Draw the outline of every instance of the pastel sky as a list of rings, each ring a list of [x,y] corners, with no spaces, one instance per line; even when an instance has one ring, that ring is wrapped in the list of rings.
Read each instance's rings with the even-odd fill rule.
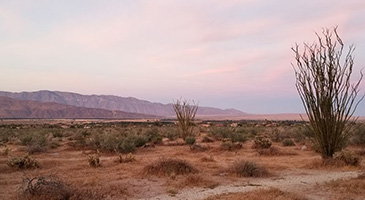
[[[338,31],[346,45],[356,44],[355,57],[354,78],[358,77],[359,71],[365,67],[365,0],[359,0],[215,0],[204,1],[199,0],[59,0],[1,0],[0,5],[0,90],[13,92],[47,90],[69,91],[84,94],[107,94],[127,97],[130,96],[155,102],[169,103],[180,97],[197,100],[201,106],[212,106],[222,108],[236,108],[248,113],[292,113],[305,112],[296,90],[294,72],[291,64],[294,60],[294,54],[290,49],[296,43],[311,42],[315,40],[315,32],[320,32],[323,27],[332,27],[338,25]],[[357,115],[365,115],[365,101],[358,108]],[[361,85],[362,95],[365,90],[365,80]]]

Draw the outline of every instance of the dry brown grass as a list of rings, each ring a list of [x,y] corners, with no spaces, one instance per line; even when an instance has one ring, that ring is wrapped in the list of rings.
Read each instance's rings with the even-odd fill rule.
[[[257,149],[258,154],[262,156],[283,156],[298,155],[298,153],[291,151],[284,150],[286,151],[284,151],[276,147],[272,146],[271,147],[266,149],[260,148],[262,149]]]
[[[355,178],[342,180],[336,180],[328,182],[326,185],[328,187],[333,191],[330,192],[335,193],[338,197],[338,199],[355,199],[360,196],[365,197],[365,173],[362,174]]]
[[[270,188],[272,189],[260,189],[248,192],[242,193],[236,193],[219,195],[210,197],[205,199],[206,200],[308,200],[305,197],[297,194],[285,192],[275,188]]]
[[[195,168],[189,163],[187,161],[173,158],[164,158],[159,160],[158,161],[146,166],[144,169],[144,173],[150,175],[159,175],[163,176],[178,175],[183,175],[192,173],[196,173],[199,171]]]
[[[265,167],[260,166],[254,162],[252,161],[245,161],[241,160],[236,162],[231,166],[229,167],[228,172],[234,174],[239,177],[266,177],[270,174],[269,173]]]

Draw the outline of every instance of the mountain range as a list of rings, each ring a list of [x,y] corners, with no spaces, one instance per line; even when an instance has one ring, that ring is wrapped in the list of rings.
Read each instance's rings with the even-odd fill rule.
[[[157,116],[162,117],[174,117],[173,104],[167,104],[155,103],[131,97],[122,97],[110,95],[85,95],[68,92],[53,91],[41,90],[43,91],[29,92],[23,92],[17,93],[0,91],[0,96],[9,98],[0,98],[0,117],[3,118],[152,118]],[[240,116],[248,114],[235,109],[222,109],[210,107],[199,107],[197,115],[204,116]]]

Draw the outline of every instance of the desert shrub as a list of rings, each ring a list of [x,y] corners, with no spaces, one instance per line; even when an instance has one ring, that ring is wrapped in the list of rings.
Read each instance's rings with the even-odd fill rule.
[[[193,145],[196,141],[195,137],[189,137],[191,136],[185,138],[185,143],[188,145]]]
[[[192,144],[194,145],[190,145],[190,150],[193,152],[202,152],[207,150],[208,148],[208,147],[200,145],[201,144]]]
[[[183,175],[192,173],[196,173],[199,171],[198,170],[194,168],[191,164],[186,161],[178,159],[168,158],[170,159],[161,159],[154,163],[148,165],[144,168],[144,172],[147,174],[152,175],[160,175],[164,176],[168,175],[169,176],[172,174],[179,175]]]
[[[166,137],[171,141],[172,141],[178,138],[179,134],[177,130],[170,130],[166,133]]]
[[[101,166],[100,159],[100,154],[98,150],[96,154],[94,154],[88,155],[88,161],[89,165],[93,167],[97,167]]]
[[[239,149],[243,148],[242,147],[242,143],[237,142],[235,143],[231,142],[233,141],[228,140],[227,141],[223,141],[221,144],[220,149],[226,151],[231,151]]]
[[[53,137],[57,138],[61,138],[65,136],[64,135],[62,131],[58,130],[57,130],[52,133]]]
[[[351,141],[352,144],[359,145],[365,145],[365,125],[361,125],[363,126],[356,127],[358,128],[354,130],[350,141]]]
[[[206,143],[210,143],[215,141],[211,138],[207,136],[204,136],[202,140],[202,142]]]
[[[19,136],[19,137],[21,144],[22,145],[27,146],[27,149],[28,153],[33,154],[33,153],[46,151],[48,142],[47,139],[47,135],[41,132],[26,132]]]
[[[242,161],[235,162],[228,170],[229,172],[234,174],[240,177],[264,177],[269,175],[268,171],[265,168],[258,165],[254,162],[250,161],[246,161],[240,160]]]
[[[270,139],[275,142],[280,142],[289,137],[288,132],[283,130],[279,130],[278,128],[274,128],[269,134]]]
[[[135,147],[141,147],[145,145],[147,143],[148,139],[145,137],[141,135],[136,135],[138,136],[134,136],[133,140],[134,140]]]
[[[261,135],[262,136],[256,136],[254,139],[254,148],[270,148],[272,144],[272,142],[269,137]]]
[[[53,175],[48,175],[44,176],[37,176],[32,178],[24,177],[20,189],[22,193],[21,195],[22,199],[27,199],[27,197],[32,197],[32,199],[38,199],[61,200],[65,200],[70,199],[73,194],[73,193],[69,186],[62,181],[62,180],[57,177]]]
[[[282,141],[282,145],[285,146],[295,146],[295,144],[293,140],[291,139],[285,139]]]
[[[346,150],[341,150],[343,151],[336,152],[333,157],[333,159],[342,161],[347,165],[351,165],[356,166],[360,164],[361,162],[361,158],[353,153],[353,152]]]
[[[155,127],[150,129],[145,133],[146,135],[149,143],[150,142],[156,144],[161,143],[163,138],[161,134],[159,132],[158,128]]]
[[[245,130],[243,129],[236,129],[229,127],[212,127],[209,134],[218,140],[229,139],[233,142],[245,142],[247,139],[247,132],[242,130]]]
[[[134,155],[132,153],[128,153],[130,154],[127,154],[124,158],[123,155],[119,155],[116,161],[116,162],[121,163],[125,163],[134,162],[136,160]]]
[[[0,144],[3,143],[4,143],[4,144],[8,142],[14,137],[15,137],[15,132],[14,134],[13,130],[4,130],[0,129]]]
[[[6,164],[11,167],[15,168],[24,169],[39,168],[39,164],[38,161],[30,157],[29,154],[27,154],[21,157],[13,157],[9,158]]]
[[[258,154],[261,156],[284,156],[299,155],[295,152],[287,151],[283,151],[276,147],[272,146],[269,148],[261,148],[257,149]]]
[[[296,127],[294,131],[293,130],[293,135],[295,142],[300,142],[302,141],[313,137],[313,134],[310,129],[307,125],[303,125],[303,126]]]

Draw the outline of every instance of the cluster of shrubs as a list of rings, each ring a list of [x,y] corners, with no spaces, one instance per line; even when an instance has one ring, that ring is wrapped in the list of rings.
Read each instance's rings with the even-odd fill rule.
[[[209,132],[209,136],[210,136],[218,140],[230,139],[230,141],[235,142],[246,142],[250,135],[244,128],[240,127],[236,128],[230,127],[212,127]]]

